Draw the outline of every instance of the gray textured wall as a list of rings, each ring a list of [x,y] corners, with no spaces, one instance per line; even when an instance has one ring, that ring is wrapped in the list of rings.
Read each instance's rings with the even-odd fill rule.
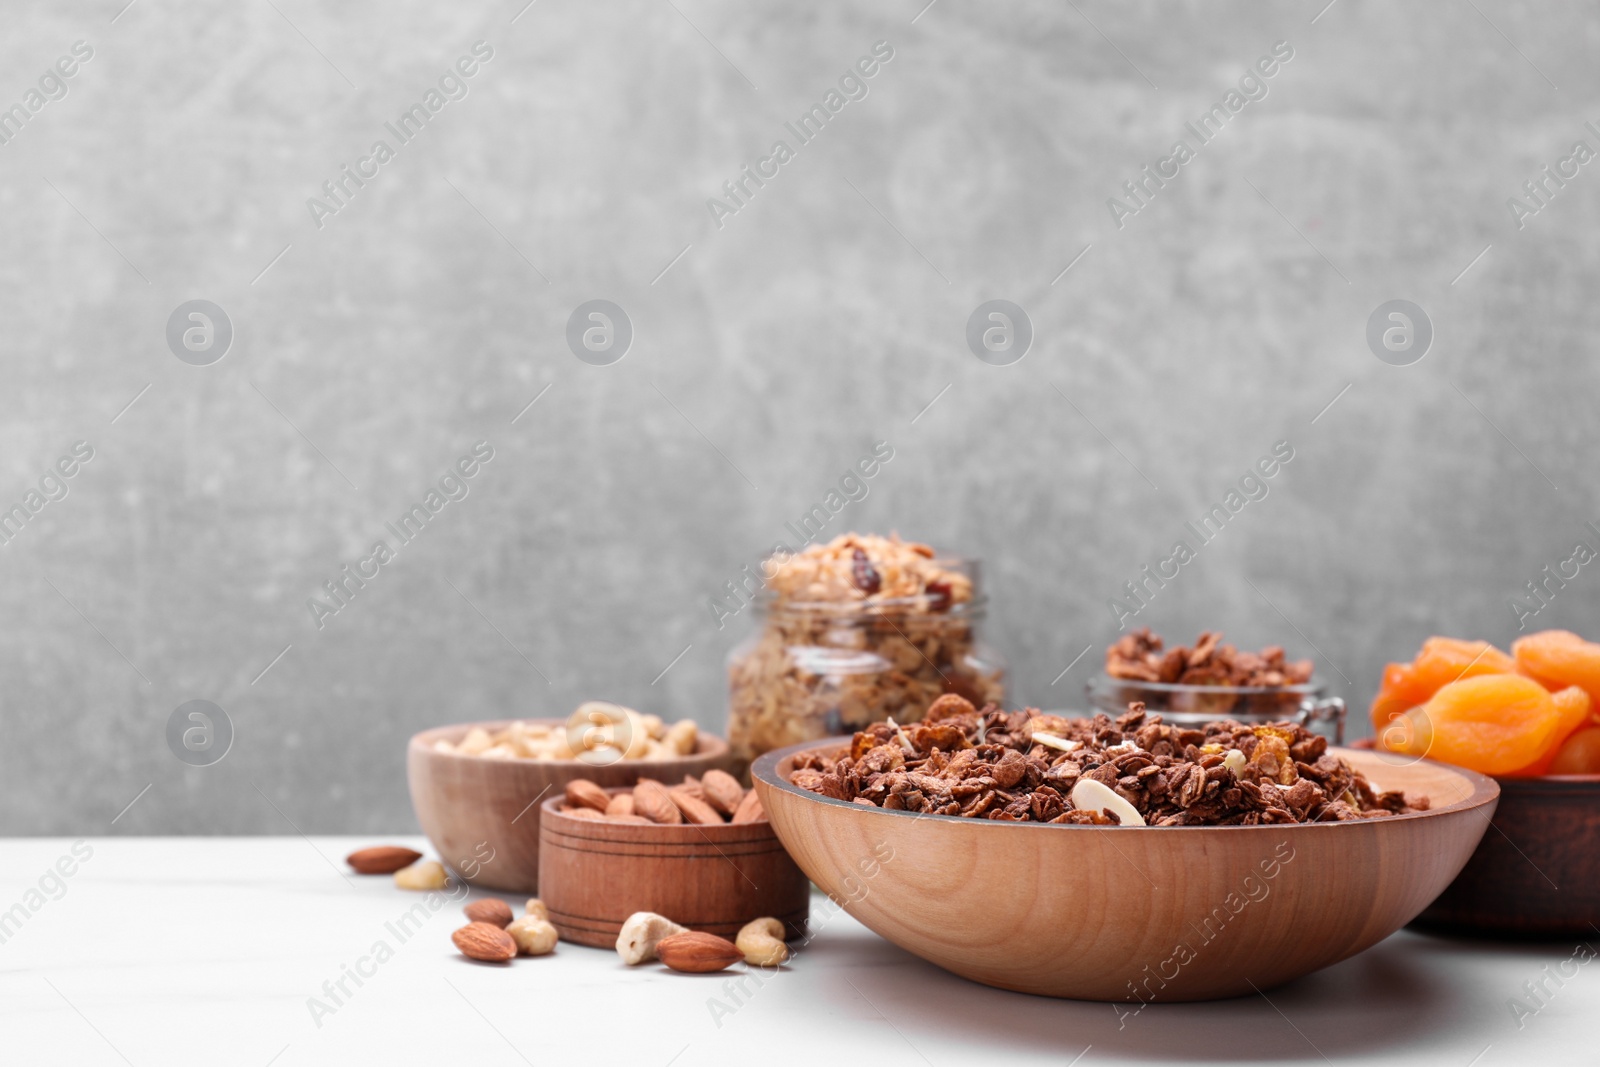
[[[0,833],[373,831],[412,828],[401,754],[411,731],[447,720],[560,713],[596,695],[723,726],[723,659],[749,618],[716,629],[705,601],[880,439],[896,457],[830,528],[891,529],[983,558],[994,598],[988,636],[1010,656],[1019,701],[1071,702],[1117,629],[1107,602],[1280,439],[1296,457],[1136,618],[1174,637],[1217,626],[1242,644],[1285,642],[1363,708],[1383,665],[1437,631],[1508,641],[1517,631],[1509,599],[1600,519],[1588,485],[1598,367],[1589,355],[1600,164],[1585,167],[1519,230],[1506,201],[1598,120],[1600,14],[1508,2],[1224,4],[831,4],[505,2],[415,5],[282,1],[8,4],[0,47],[0,105],[15,103],[80,39],[94,54],[0,151],[0,298],[4,303],[0,503],[17,503],[81,439],[95,454],[0,552],[4,678]],[[305,602],[481,439],[495,457],[378,578],[318,630]],[[494,49],[468,87],[319,229],[306,203],[480,39]],[[1119,229],[1106,203],[1280,40],[1294,51],[1254,100]],[[238,731],[228,758],[207,769],[179,765],[163,738],[173,708],[198,697],[224,706]],[[571,310],[594,297],[620,303],[637,331],[627,358],[604,368],[580,363],[563,340]],[[1002,368],[979,362],[963,340],[972,309],[993,297],[1022,304],[1037,334],[1026,359]],[[1386,366],[1364,340],[1369,313],[1394,297],[1420,303],[1437,333],[1421,363]],[[191,367],[167,350],[167,316],[193,297],[219,303],[237,329],[225,359]],[[809,145],[784,130],[881,39],[895,54]],[[705,202],[781,138],[796,156],[719,229]],[[1587,570],[1533,621],[1600,633]]]

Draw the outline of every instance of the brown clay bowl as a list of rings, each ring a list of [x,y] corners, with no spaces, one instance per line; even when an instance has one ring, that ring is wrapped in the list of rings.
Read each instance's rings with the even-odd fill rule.
[[[563,799],[555,796],[542,802],[539,892],[563,941],[612,948],[627,917],[638,911],[655,912],[685,926],[733,940],[744,925],[757,918],[774,917],[784,923],[789,939],[804,936],[809,906],[810,886],[766,821],[718,825],[645,825],[577,818],[559,811]]]
[[[1106,827],[1017,823],[923,815],[846,803],[800,789],[788,781],[797,753],[843,748],[849,740],[836,737],[767,753],[751,769],[756,789],[778,836],[802,870],[856,919],[893,943],[960,976],[1001,988],[1062,998],[1135,1003],[1217,999],[1264,990],[1347,958],[1382,940],[1414,918],[1456,877],[1487,828],[1500,792],[1492,778],[1429,761],[1393,768],[1369,752],[1332,748],[1382,788],[1429,796],[1431,811],[1356,822],[1250,827]]]
[[[1457,878],[1418,919],[1418,925],[1461,933],[1477,933],[1508,937],[1593,935],[1600,920],[1600,774],[1498,780],[1502,795],[1490,829]]]
[[[621,760],[601,766],[574,760],[491,759],[435,751],[436,740],[459,742],[474,725],[493,732],[509,724],[509,720],[448,725],[423,731],[410,738],[407,754],[408,779],[413,806],[422,830],[446,865],[475,887],[504,892],[533,894],[538,890],[541,811],[539,801],[562,794],[568,781],[585,777],[604,787],[631,785],[643,776],[671,784],[713,768],[726,769],[731,759],[726,741],[701,732],[694,754],[667,760]],[[565,719],[523,720],[560,726]]]

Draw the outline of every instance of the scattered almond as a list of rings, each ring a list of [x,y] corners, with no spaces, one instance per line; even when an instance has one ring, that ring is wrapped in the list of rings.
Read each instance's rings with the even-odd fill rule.
[[[767,821],[767,816],[755,790],[751,789],[745,795],[730,821],[735,824]]]
[[[469,921],[487,923],[504,928],[513,921],[513,914],[509,905],[503,900],[496,898],[489,898],[474,901],[466,905],[463,910]]]
[[[438,860],[423,860],[394,872],[394,883],[398,888],[419,891],[432,891],[446,888],[449,880],[447,872]]]
[[[567,783],[565,790],[565,802],[572,807],[586,807],[604,813],[607,809],[610,798],[604,789],[592,781],[580,778]]]
[[[501,962],[511,959],[517,954],[518,944],[503,928],[489,923],[473,922],[452,933],[452,940],[461,953],[473,959],[490,962]]]
[[[744,955],[734,943],[708,933],[691,931],[663,938],[656,946],[657,955],[669,968],[686,973],[708,973],[722,970],[743,959]]]
[[[412,849],[396,846],[377,846],[352,852],[346,859],[347,864],[360,874],[388,874],[409,866],[421,858],[422,854]]]
[[[701,783],[706,802],[715,810],[726,816],[734,816],[744,798],[744,789],[732,775],[720,770],[713,769],[707,771]]]
[[[658,824],[677,824],[683,821],[680,811],[666,788],[659,782],[649,779],[641,779],[635,786],[633,791],[634,803],[634,813]]]

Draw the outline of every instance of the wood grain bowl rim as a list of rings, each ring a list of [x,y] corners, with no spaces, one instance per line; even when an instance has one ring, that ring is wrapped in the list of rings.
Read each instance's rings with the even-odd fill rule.
[[[612,769],[634,770],[653,767],[669,767],[686,762],[724,759],[729,753],[728,742],[719,736],[697,729],[696,750],[692,753],[667,759],[622,759],[602,764],[592,764],[576,759],[489,758],[455,752],[440,752],[433,748],[434,741],[447,740],[457,744],[473,727],[481,727],[490,732],[508,726],[515,721],[548,726],[564,726],[567,720],[562,718],[524,718],[518,719],[485,720],[441,725],[419,731],[410,738],[408,747],[442,759],[472,760],[488,764],[502,764],[521,767],[545,767],[553,769]]]
[[[1470,795],[1454,803],[1422,811],[1377,818],[1329,822],[1260,824],[1253,826],[1189,826],[1155,827],[1146,826],[1112,827],[1066,823],[1058,824],[966,818],[958,815],[935,815],[863,805],[828,797],[799,787],[777,773],[777,766],[784,760],[812,750],[849,747],[852,738],[847,735],[820,740],[802,742],[769,752],[757,758],[751,767],[751,777],[772,788],[800,796],[810,801],[836,806],[870,816],[936,819],[955,824],[999,826],[1039,831],[1158,830],[1168,832],[1334,831],[1344,827],[1384,825],[1470,811],[1497,804],[1501,793],[1500,783],[1496,779],[1468,769],[1426,759],[1416,761],[1459,775],[1473,787]],[[1337,746],[1329,746],[1329,752],[1338,751]]]

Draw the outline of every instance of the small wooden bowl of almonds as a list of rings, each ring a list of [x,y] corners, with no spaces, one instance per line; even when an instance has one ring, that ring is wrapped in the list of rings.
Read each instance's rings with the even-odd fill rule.
[[[569,781],[562,795],[543,800],[539,878],[542,898],[563,941],[601,947],[614,946],[625,923],[637,912],[658,913],[696,931],[733,939],[751,921],[766,917],[779,922],[790,939],[804,934],[809,904],[809,882],[779,842],[756,795],[724,771],[714,769],[672,785],[644,776],[632,787],[607,789],[588,779]]]
[[[658,718],[612,704],[589,702],[567,719],[508,720],[450,725],[423,731],[411,738],[407,754],[408,784],[419,823],[440,857],[468,883],[479,888],[527,895],[538,892],[541,800],[563,796],[567,783],[583,777],[601,786],[630,786],[643,776],[671,785],[730,765],[727,742],[699,731],[691,719],[668,725]]]

